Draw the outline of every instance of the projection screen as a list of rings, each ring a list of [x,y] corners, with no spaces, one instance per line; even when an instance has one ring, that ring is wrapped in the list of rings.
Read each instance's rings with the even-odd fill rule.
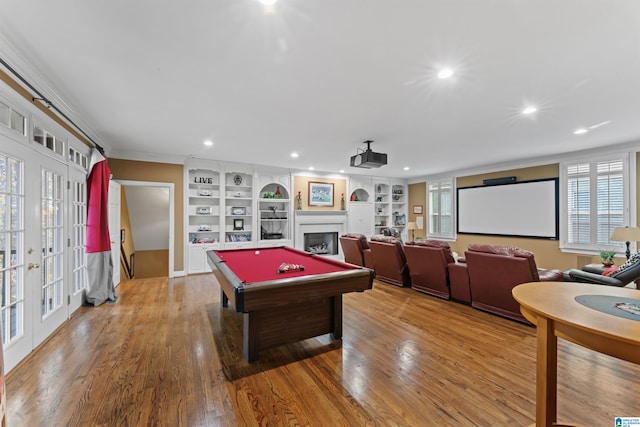
[[[457,189],[457,232],[463,234],[476,234],[539,238],[557,240],[559,236],[559,211],[558,178],[522,182],[502,185],[468,187]]]

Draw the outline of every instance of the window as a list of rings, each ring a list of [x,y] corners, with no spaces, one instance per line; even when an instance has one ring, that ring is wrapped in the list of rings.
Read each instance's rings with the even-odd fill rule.
[[[63,155],[64,149],[64,143],[61,139],[57,138],[46,130],[38,126],[34,126],[33,135],[33,140],[47,149],[59,155]]]
[[[610,237],[614,229],[621,226],[629,225],[629,206],[632,201],[629,183],[630,168],[628,155],[624,154],[608,160],[590,160],[578,162],[569,162],[562,165],[561,171],[564,190],[563,197],[564,210],[563,248],[583,250],[599,251],[605,248],[622,250],[624,243],[611,241]]]
[[[0,123],[6,126],[24,136],[26,127],[26,118],[22,115],[3,103],[0,103]]]
[[[428,222],[427,237],[432,238],[455,238],[453,226],[454,221],[453,214],[453,194],[454,186],[452,177],[444,180],[428,183]]]

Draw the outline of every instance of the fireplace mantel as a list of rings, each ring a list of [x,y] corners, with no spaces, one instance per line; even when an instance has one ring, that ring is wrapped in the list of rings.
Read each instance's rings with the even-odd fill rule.
[[[296,210],[295,213],[296,216],[314,216],[335,215],[341,215],[346,216],[347,211],[345,210]]]

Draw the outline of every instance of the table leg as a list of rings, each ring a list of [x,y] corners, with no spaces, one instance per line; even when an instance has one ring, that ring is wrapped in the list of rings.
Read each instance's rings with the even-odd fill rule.
[[[557,416],[557,338],[554,332],[554,321],[547,318],[537,317],[537,359],[536,382],[536,427],[547,427],[555,424]]]
[[[222,289],[220,291],[221,306],[223,307],[227,307],[228,303],[228,299],[226,295]]]
[[[248,313],[243,313],[243,350],[245,359],[249,362],[252,362],[258,360],[259,352],[259,326],[256,318],[257,316],[253,311]]]
[[[333,313],[332,320],[333,324],[331,329],[332,331],[332,338],[337,340],[342,338],[342,294],[332,296],[333,300]]]

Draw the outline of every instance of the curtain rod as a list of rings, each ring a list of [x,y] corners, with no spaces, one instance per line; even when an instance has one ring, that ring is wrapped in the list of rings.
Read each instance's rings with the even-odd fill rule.
[[[17,78],[33,92],[37,97],[32,97],[32,102],[41,101],[50,109],[52,108],[61,116],[74,127],[93,144],[95,148],[99,150],[102,155],[104,155],[104,148],[94,141],[91,137],[63,112],[50,101],[46,98],[33,86],[15,70],[2,58],[0,56],[0,62],[5,67]]]

